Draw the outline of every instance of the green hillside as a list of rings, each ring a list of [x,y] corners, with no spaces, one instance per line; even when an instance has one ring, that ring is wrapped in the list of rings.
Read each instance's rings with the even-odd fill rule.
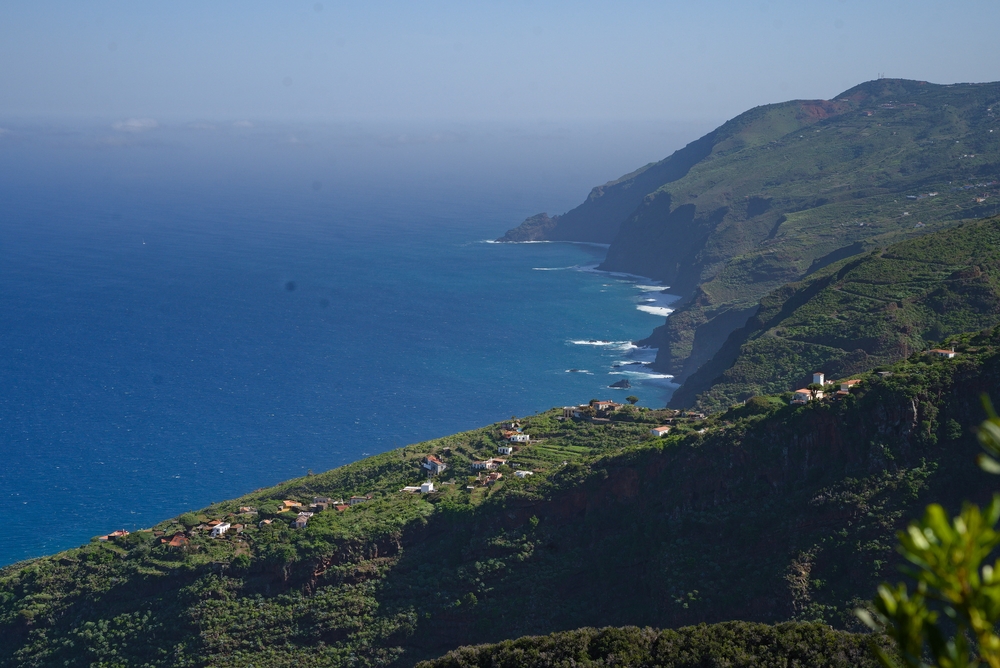
[[[660,348],[655,367],[684,381],[719,350],[731,332],[743,326],[764,295],[840,259],[968,219],[997,213],[1000,164],[999,83],[936,85],[924,82],[885,79],[859,85],[830,100],[796,101],[758,107],[739,116],[665,160],[593,192],[587,202],[557,221],[555,237],[531,219],[504,238],[515,241],[531,229],[535,238],[575,239],[573,221],[587,219],[578,229],[589,241],[603,210],[603,230],[614,239],[602,268],[659,278],[684,298],[677,311],[646,342]],[[621,218],[626,190],[635,207]],[[599,208],[602,198],[611,194],[619,205]]]
[[[1000,323],[1000,219],[993,218],[930,234],[838,262],[797,283],[788,284],[762,298],[759,309],[743,329],[735,331],[722,349],[685,382],[671,399],[672,405],[687,406],[697,403],[704,409],[720,409],[755,395],[789,391],[809,384],[812,371],[822,370],[831,378],[840,378],[894,362],[954,334],[987,328]]]
[[[931,499],[955,508],[960,499],[987,497],[996,481],[974,467],[977,444],[965,427],[980,422],[979,392],[1000,396],[1000,331],[958,339],[959,356],[951,361],[918,355],[896,365],[892,377],[866,375],[864,386],[846,399],[793,407],[774,397],[756,399],[745,406],[707,419],[625,407],[603,423],[562,418],[562,410],[531,416],[521,424],[533,441],[511,457],[495,485],[477,483],[469,465],[492,455],[505,440],[498,425],[386,453],[322,474],[297,479],[161,523],[153,528],[0,570],[0,666],[405,666],[468,645],[584,627],[636,625],[667,629],[737,619],[756,622],[817,621],[859,631],[850,612],[895,570],[894,532]],[[346,500],[353,496],[366,499],[346,509],[320,508],[303,529],[292,529],[297,510],[285,511],[283,501],[310,506],[319,496]],[[400,491],[424,479],[419,461],[432,452],[449,465],[429,495]],[[648,429],[669,419],[676,422],[667,438],[652,438]],[[213,539],[210,522],[243,525]],[[535,470],[529,478],[514,477],[514,463]]]

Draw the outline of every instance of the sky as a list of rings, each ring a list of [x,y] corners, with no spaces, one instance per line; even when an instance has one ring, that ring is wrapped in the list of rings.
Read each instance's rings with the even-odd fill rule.
[[[409,121],[494,122],[722,121],[756,105],[796,98],[832,98],[847,88],[880,75],[944,83],[1000,80],[996,28],[1000,6],[995,0],[958,2],[828,0],[823,2],[587,2],[499,1],[424,2],[300,0],[178,0],[158,2],[31,0],[0,5],[0,120],[62,117],[116,119],[124,133],[169,120],[388,122]]]

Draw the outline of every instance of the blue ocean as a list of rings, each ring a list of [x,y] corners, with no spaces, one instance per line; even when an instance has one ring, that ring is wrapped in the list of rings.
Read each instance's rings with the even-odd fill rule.
[[[142,528],[170,516],[312,471],[322,471],[399,446],[562,405],[636,394],[644,405],[663,406],[672,391],[671,379],[646,368],[656,352],[631,345],[664,321],[672,299],[661,285],[595,271],[605,248],[561,243],[499,244],[488,242],[536,211],[562,212],[583,200],[589,187],[669,152],[677,142],[668,132],[653,156],[642,142],[593,145],[582,131],[495,129],[380,133],[372,129],[186,125],[133,135],[95,124],[81,129],[12,124],[0,138],[0,370],[0,496],[7,510],[0,565],[70,547],[112,530]],[[608,389],[624,377],[633,383],[629,391]]]

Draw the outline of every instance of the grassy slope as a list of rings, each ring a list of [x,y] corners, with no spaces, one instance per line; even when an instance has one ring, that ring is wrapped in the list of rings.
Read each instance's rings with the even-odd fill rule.
[[[754,621],[819,620],[850,629],[852,606],[869,597],[879,579],[892,575],[894,531],[931,498],[954,506],[960,498],[986,496],[996,482],[974,467],[975,439],[961,427],[979,421],[978,393],[999,391],[1000,332],[959,342],[960,357],[951,361],[918,357],[899,364],[891,378],[868,377],[864,390],[844,401],[796,408],[765,397],[710,420],[681,424],[664,440],[645,436],[650,423],[619,421],[606,425],[557,421],[555,411],[529,418],[527,429],[545,444],[516,457],[540,470],[536,477],[468,491],[465,464],[492,451],[500,436],[494,426],[386,453],[327,473],[302,478],[160,524],[168,535],[194,522],[231,516],[248,503],[266,513],[276,500],[372,493],[373,500],[344,512],[318,513],[305,530],[291,530],[287,518],[219,541],[194,530],[188,550],[171,550],[145,531],[0,570],[0,665],[197,665],[238,666],[405,665],[465,645],[582,627],[631,624],[664,628],[735,619]],[[420,479],[419,456],[434,451],[451,463],[452,484],[429,496],[401,494],[399,488]]]
[[[976,202],[977,196],[998,194],[995,182],[1000,176],[1000,128],[992,105],[1000,102],[1000,83],[944,86],[901,80],[880,80],[862,84],[829,101],[794,101],[751,109],[698,141],[703,156],[681,176],[646,190],[650,183],[628,183],[632,193],[644,189],[644,196],[626,218],[605,223],[619,230],[602,268],[650,276],[664,281],[687,300],[648,341],[660,348],[656,368],[685,379],[722,347],[729,333],[742,326],[763,295],[830,262],[966,219],[995,213],[998,199]],[[573,238],[571,226],[563,222],[559,238]],[[938,192],[937,196],[915,200],[906,197]]]
[[[813,371],[824,370],[830,378],[842,377],[896,361],[956,333],[983,329],[1000,323],[1000,219],[995,218],[967,224],[892,245],[883,250],[837,262],[800,282],[787,285],[762,298],[757,314],[671,398],[673,406],[693,405],[697,395],[702,408],[719,409],[757,394],[771,394],[806,386]]]

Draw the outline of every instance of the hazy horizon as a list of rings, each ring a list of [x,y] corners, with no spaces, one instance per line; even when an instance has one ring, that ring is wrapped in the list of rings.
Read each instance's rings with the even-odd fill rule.
[[[795,98],[827,98],[880,75],[948,83],[997,80],[991,28],[1000,14],[996,3],[966,2],[958,6],[927,2],[863,3],[847,0],[816,6],[784,1],[747,4],[627,2],[611,6],[589,3],[377,3],[361,6],[327,1],[134,4],[105,0],[86,4],[46,0],[6,5],[0,14],[0,118],[102,118],[117,122],[150,119],[160,124],[177,120],[443,121],[484,122],[650,120],[678,122],[729,118],[753,106]]]

